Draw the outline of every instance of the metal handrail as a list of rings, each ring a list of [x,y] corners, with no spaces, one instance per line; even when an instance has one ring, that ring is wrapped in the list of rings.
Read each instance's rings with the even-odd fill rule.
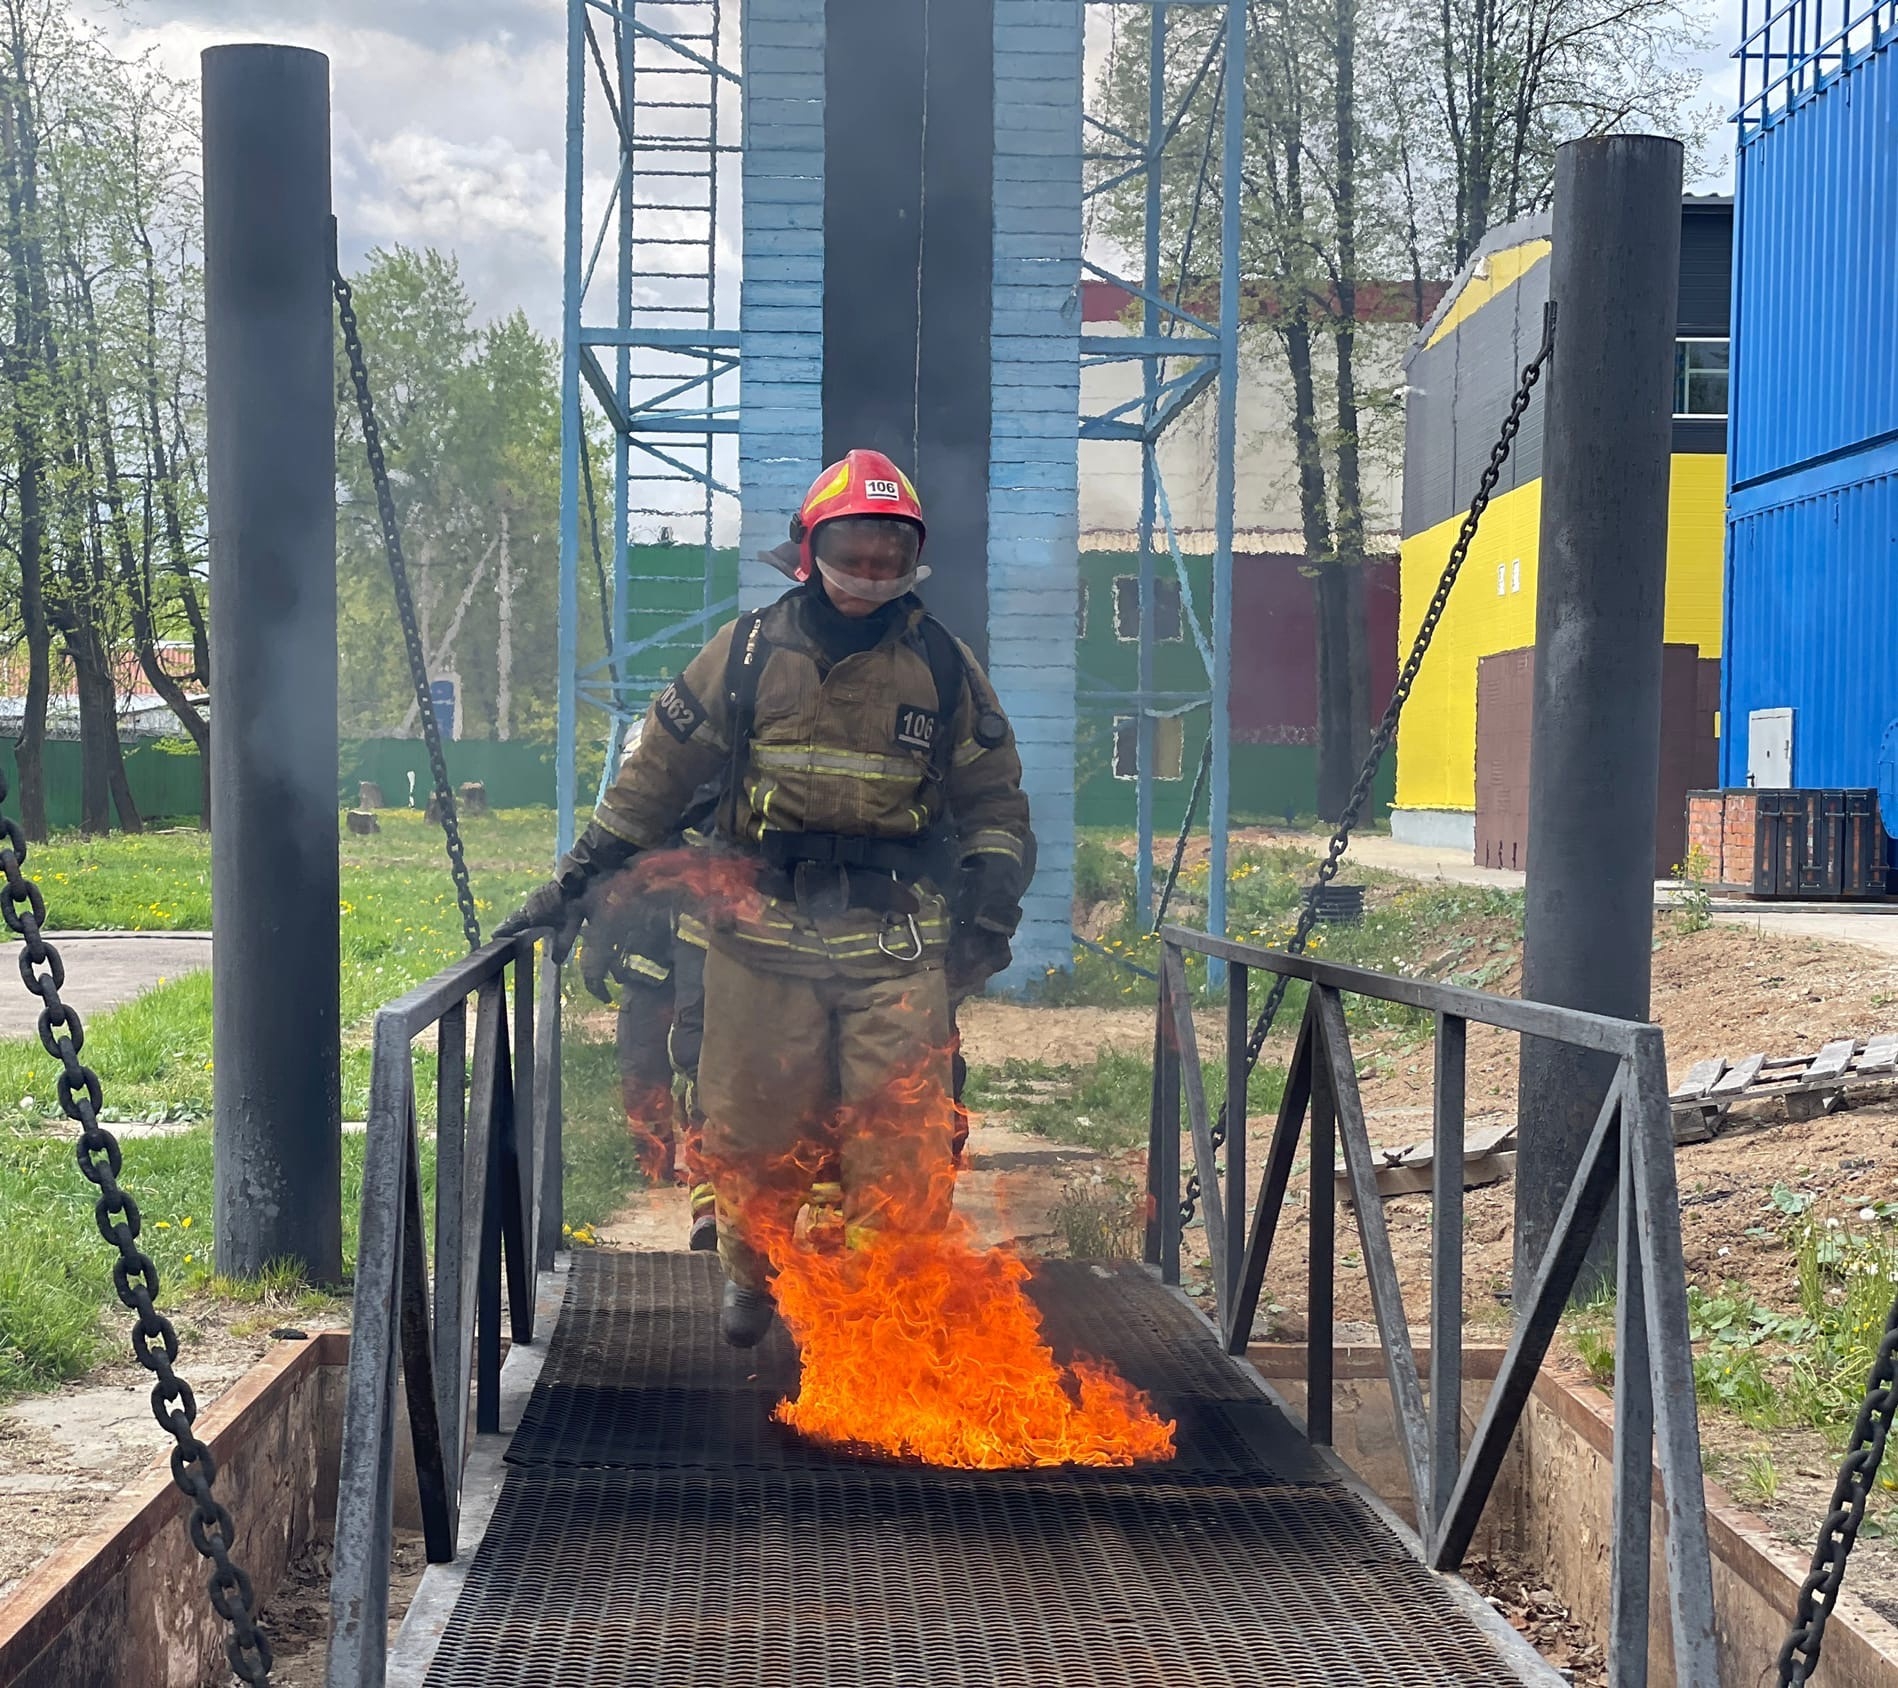
[[[1715,1688],[1718,1679],[1709,1552],[1664,1044],[1659,1027],[1334,964],[1172,926],[1163,927],[1148,1164],[1146,1259],[1169,1285],[1180,1283],[1182,1130],[1190,1137],[1199,1179],[1219,1330],[1229,1353],[1244,1354],[1304,1134],[1311,1176],[1306,1426],[1315,1445],[1332,1443],[1337,1155],[1341,1147],[1425,1557],[1439,1571],[1460,1568],[1594,1237],[1612,1210],[1618,1235],[1610,1668],[1617,1685],[1647,1681],[1653,1477],[1658,1462],[1664,1503],[1674,1678],[1684,1688]],[[1473,1022],[1613,1056],[1615,1071],[1467,1451],[1462,1443],[1463,1182],[1467,1026]],[[1417,1367],[1362,1105],[1343,1001],[1346,993],[1415,1007],[1436,1016],[1430,1372],[1427,1393]],[[1307,982],[1309,992],[1249,1226],[1245,1118],[1249,975],[1254,969]],[[1230,1125],[1223,1170],[1214,1145],[1183,959],[1189,951],[1229,965],[1226,1062]]]
[[[476,1432],[499,1432],[503,1291],[512,1343],[534,1341],[535,1272],[551,1268],[561,1228],[560,969],[545,961],[536,1002],[534,944],[524,938],[491,942],[381,1009],[376,1016],[331,1586],[328,1688],[377,1688],[384,1680],[393,1524],[396,1381],[403,1378],[428,1560],[444,1564],[456,1558],[472,1370]],[[437,1145],[432,1284],[420,1174],[413,1045],[432,1028],[437,1032]],[[469,998],[476,1014],[472,1066],[466,1041]]]

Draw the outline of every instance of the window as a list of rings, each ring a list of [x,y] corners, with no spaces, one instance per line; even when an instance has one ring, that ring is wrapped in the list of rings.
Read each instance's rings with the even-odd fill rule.
[[[1726,338],[1684,338],[1677,341],[1675,377],[1674,413],[1677,418],[1724,419],[1728,416],[1730,340]]]
[[[1156,576],[1154,583],[1154,620],[1157,640],[1178,643],[1184,635],[1180,585],[1176,577]],[[1120,576],[1114,580],[1114,616],[1116,637],[1122,641],[1137,642],[1140,632],[1140,598],[1138,577]]]
[[[1157,719],[1154,723],[1155,735],[1154,751],[1155,759],[1154,777],[1159,780],[1179,781],[1183,776],[1184,752],[1184,720],[1177,716]],[[1113,774],[1116,779],[1135,780],[1138,772],[1138,725],[1136,716],[1117,716],[1114,721]]]

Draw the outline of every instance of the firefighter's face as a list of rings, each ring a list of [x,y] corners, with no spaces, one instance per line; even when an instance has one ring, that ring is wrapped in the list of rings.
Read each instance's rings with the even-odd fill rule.
[[[901,579],[915,570],[920,552],[920,535],[910,522],[865,517],[840,519],[824,525],[818,537],[817,549],[820,559],[838,574],[882,583]],[[879,601],[851,594],[828,575],[820,575],[829,599],[842,614],[855,618],[869,615],[880,607]]]

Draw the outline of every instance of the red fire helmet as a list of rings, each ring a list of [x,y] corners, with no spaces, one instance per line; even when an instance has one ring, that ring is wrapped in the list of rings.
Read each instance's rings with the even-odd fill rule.
[[[800,509],[792,534],[799,546],[798,580],[809,580],[816,568],[814,545],[817,532],[826,522],[849,517],[868,517],[904,520],[917,527],[919,538],[927,533],[920,500],[911,481],[885,454],[869,449],[854,449],[841,461],[827,467],[812,485]]]

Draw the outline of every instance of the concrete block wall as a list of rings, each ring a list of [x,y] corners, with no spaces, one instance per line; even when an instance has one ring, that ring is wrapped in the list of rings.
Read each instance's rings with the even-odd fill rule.
[[[741,289],[740,594],[746,608],[769,602],[784,590],[784,578],[754,558],[785,540],[789,520],[822,465],[825,42],[822,0],[745,0],[742,24],[744,92],[743,261]]]
[[[1078,583],[1078,450],[1082,188],[1083,7],[1070,0],[994,0],[996,111],[994,291],[991,325],[994,404],[989,499],[990,672],[1017,732],[1040,848],[1039,866],[1007,984],[1021,985],[1070,962],[1075,793],[1075,636]]]

